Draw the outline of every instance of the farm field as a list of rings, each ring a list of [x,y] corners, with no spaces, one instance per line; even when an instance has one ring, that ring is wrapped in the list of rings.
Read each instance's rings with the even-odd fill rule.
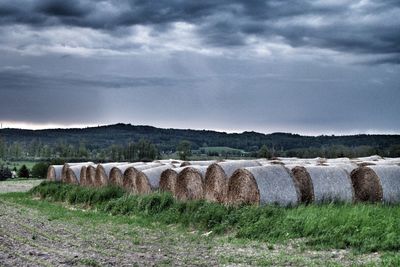
[[[251,238],[239,238],[235,227],[230,231],[215,234],[213,229],[194,224],[174,223],[172,217],[167,224],[164,213],[140,212],[133,212],[125,215],[111,214],[103,209],[104,205],[71,204],[71,201],[54,202],[26,193],[1,193],[0,198],[0,247],[0,265],[5,266],[70,266],[109,266],[116,265],[139,266],[307,266],[365,266],[396,265],[399,261],[399,256],[391,252],[392,248],[379,247],[372,250],[360,251],[351,246],[342,248],[338,244],[321,241],[318,246],[313,245],[310,238],[263,238],[255,236]],[[347,215],[349,207],[336,206],[318,209],[303,207],[303,212],[309,216],[321,212],[321,217],[326,216],[327,210],[339,212],[342,208]],[[381,209],[380,213],[375,211],[378,222],[388,212],[398,212],[398,208],[394,207],[388,210],[384,207],[366,207],[359,208],[365,210],[365,214]],[[296,210],[283,211],[294,217]],[[15,181],[15,185],[18,189],[24,181]],[[259,210],[259,212],[266,212],[264,220],[268,220],[268,210]],[[340,221],[324,225],[329,228]],[[388,242],[384,238],[381,242]],[[286,230],[283,224],[281,229]],[[277,222],[272,219],[270,223]],[[289,236],[294,235],[288,231]],[[361,230],[364,225],[359,225]],[[0,182],[1,188],[4,182]]]

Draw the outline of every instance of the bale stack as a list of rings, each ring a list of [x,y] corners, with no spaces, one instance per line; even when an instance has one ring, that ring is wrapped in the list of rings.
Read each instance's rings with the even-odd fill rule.
[[[79,182],[81,186],[90,186],[91,184],[91,180],[89,179],[88,172],[88,168],[93,165],[86,165],[88,166],[83,166],[81,169],[80,176],[80,180]]]
[[[313,188],[313,196],[314,202],[318,203],[333,202],[353,202],[354,196],[353,188],[351,182],[349,174],[343,169],[338,167],[330,166],[305,166],[303,170],[297,172],[293,172],[294,179],[299,182],[311,180]],[[309,190],[304,190],[302,191],[306,192]],[[308,182],[304,183],[308,185]],[[302,190],[300,188],[300,193]],[[306,198],[305,196],[302,197]]]
[[[94,182],[94,186],[99,187],[103,186],[107,186],[109,183],[109,176],[112,168],[115,167],[122,165],[127,164],[126,162],[120,163],[116,162],[118,163],[111,163],[99,164],[96,169],[95,177]]]
[[[47,172],[47,180],[50,181],[61,181],[61,180],[63,165],[50,165]]]
[[[359,167],[351,173],[351,178],[355,193],[355,200],[362,202],[381,202],[393,204],[400,202],[400,167],[395,165],[391,166],[383,165],[373,165],[375,166]]]
[[[231,175],[239,168],[260,166],[261,165],[258,161],[254,160],[236,160],[238,161],[233,161],[210,164],[205,175],[204,189],[205,193],[205,199],[209,201],[216,202],[225,203],[226,199],[228,187],[228,180]]]
[[[82,168],[86,168],[86,166],[74,165],[76,166],[72,166],[67,169],[65,183],[74,184],[79,184],[80,182],[80,175]]]
[[[145,171],[143,170],[159,167],[164,165],[161,163],[149,163],[147,164],[133,167],[133,166],[127,168],[124,172],[124,174],[122,184],[123,188],[132,193],[138,193],[138,191],[136,185],[136,177],[138,172],[141,171]]]
[[[299,194],[301,203],[308,204],[314,202],[314,191],[312,181],[310,176],[307,171],[305,167],[296,165],[292,166],[287,166],[288,169],[291,170],[293,179],[295,184],[298,189]]]
[[[127,169],[131,167],[135,167],[146,166],[146,164],[142,162],[138,162],[134,163],[121,165],[116,166],[111,169],[109,177],[109,183],[113,185],[123,187],[123,177],[124,173]]]
[[[147,194],[159,188],[161,174],[166,170],[174,167],[174,165],[170,164],[166,164],[168,165],[163,165],[158,167],[147,169],[140,171],[137,172],[134,181],[136,189],[139,194]]]
[[[208,166],[189,166],[180,171],[177,177],[176,187],[175,193],[175,197],[180,200],[189,200],[204,199],[204,179]]]
[[[287,168],[281,165],[271,165],[267,166],[247,167],[236,170],[230,178],[228,186],[227,202],[234,205],[241,204],[254,204],[258,205],[273,204],[284,206],[292,206],[298,204],[300,201],[300,197],[292,176]]]

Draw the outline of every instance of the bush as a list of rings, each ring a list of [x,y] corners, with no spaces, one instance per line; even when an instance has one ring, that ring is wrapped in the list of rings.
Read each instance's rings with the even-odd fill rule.
[[[35,164],[32,169],[32,177],[37,178],[46,178],[47,176],[47,172],[49,165],[48,163],[41,162],[36,164]]]
[[[21,178],[29,178],[30,174],[30,172],[26,165],[22,165],[20,169],[18,171],[18,177]]]
[[[12,174],[9,168],[1,166],[0,169],[0,181],[2,181],[7,179],[12,178]]]

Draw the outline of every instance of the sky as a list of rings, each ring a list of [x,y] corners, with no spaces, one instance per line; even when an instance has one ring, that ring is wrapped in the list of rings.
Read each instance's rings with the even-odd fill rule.
[[[12,127],[36,129],[59,127],[80,127],[110,124],[119,122],[168,128],[210,129],[231,132],[256,131],[265,133],[288,132],[310,135],[330,134],[381,133],[400,134],[400,0],[295,0],[291,1],[187,0],[132,1],[126,0],[0,0],[0,121],[3,127]]]

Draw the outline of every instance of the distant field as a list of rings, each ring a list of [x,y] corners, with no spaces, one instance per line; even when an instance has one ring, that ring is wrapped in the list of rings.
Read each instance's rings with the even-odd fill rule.
[[[229,147],[201,147],[199,151],[203,150],[207,153],[211,152],[212,153],[244,153],[246,152],[242,150]]]
[[[6,166],[10,169],[13,169],[15,166],[18,170],[22,165],[25,165],[31,170],[33,166],[38,162],[36,161],[1,161],[0,159],[0,165],[2,165]]]

